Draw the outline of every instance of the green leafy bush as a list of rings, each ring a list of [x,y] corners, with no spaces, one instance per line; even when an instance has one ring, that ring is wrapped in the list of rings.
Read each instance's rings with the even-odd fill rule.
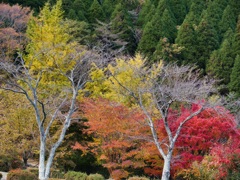
[[[17,170],[13,170],[9,172],[7,176],[7,180],[38,180],[37,176],[34,174],[26,170],[25,170],[15,169]]]
[[[104,180],[104,177],[100,174],[90,174],[87,178],[87,180]]]
[[[68,171],[65,175],[66,176],[64,176],[66,180],[87,180],[87,176],[88,177],[86,173],[72,171]]]
[[[134,176],[129,178],[127,179],[129,180],[151,180],[149,178],[145,177]]]

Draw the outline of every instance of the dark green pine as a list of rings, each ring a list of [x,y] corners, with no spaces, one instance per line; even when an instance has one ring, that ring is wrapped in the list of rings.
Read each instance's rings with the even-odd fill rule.
[[[216,30],[215,29],[214,25],[209,22],[208,20],[202,19],[202,20],[199,25],[197,31],[197,47],[196,62],[195,62],[198,66],[204,70],[205,70],[207,60],[209,59],[211,53],[219,47],[219,38]]]
[[[150,59],[151,59],[156,49],[156,47],[160,39],[166,37],[171,43],[174,41],[176,34],[177,31],[175,22],[176,22],[175,18],[169,10],[168,6],[164,6],[166,7],[162,13],[160,10],[162,5],[167,5],[163,3],[167,1],[160,1],[158,8],[157,7],[156,12],[151,21],[148,22],[144,28],[142,37],[138,45],[138,50]]]
[[[148,19],[150,18],[148,15],[153,13],[152,11],[152,7],[156,7],[154,5],[151,1],[152,0],[146,0],[143,4],[138,17],[138,25],[142,27],[144,27],[146,23],[150,20],[152,19]],[[148,16],[148,18],[146,17]]]
[[[113,0],[104,0],[102,5],[103,9],[104,13],[105,11],[106,18],[110,19],[111,15],[114,10],[114,4]]]
[[[231,5],[231,8],[234,14],[235,18],[236,22],[238,18],[238,17],[240,14],[240,4],[239,0],[229,0],[229,4]]]
[[[239,20],[238,18],[237,26],[235,31],[234,40],[234,45],[233,45],[235,56],[238,54],[239,56],[240,54],[240,14],[239,16]]]
[[[70,9],[66,17],[69,19],[76,20],[78,20],[78,17],[74,9]]]
[[[197,41],[196,43],[197,36],[196,32],[192,23],[187,21],[187,19],[185,19],[183,23],[180,27],[178,32],[177,37],[175,41],[180,47],[183,47],[183,49],[180,55],[180,56],[179,60],[181,64],[184,64],[195,63],[196,56],[197,52]]]
[[[219,31],[219,25],[218,27],[220,20],[221,22],[223,12],[225,8],[227,5],[227,0],[215,0],[211,2],[210,2],[206,10],[203,14],[203,18],[208,20],[213,26],[214,24],[215,29],[216,29],[218,33]]]
[[[101,6],[98,1],[99,0],[94,0],[89,10],[89,21],[92,23],[96,23],[96,20],[103,21],[105,20],[105,14]]]
[[[190,10],[185,19],[189,22],[195,25],[198,25],[200,23],[201,19],[201,15],[204,9],[206,9],[206,7],[207,7],[205,2],[202,0],[193,0],[192,4],[191,5]]]
[[[222,38],[223,36],[228,29],[231,28],[233,31],[236,27],[236,21],[234,15],[234,14],[230,5],[228,5],[224,10],[221,20],[219,23],[219,31],[221,35]]]
[[[172,11],[176,19],[176,23],[177,25],[181,25],[184,20],[187,13],[187,5],[185,0],[170,0],[171,8]]]
[[[175,38],[176,38],[177,33],[176,20],[170,11],[171,10],[165,9],[162,16],[161,21],[160,28],[159,30],[161,34],[160,38],[167,38],[171,44],[172,43],[173,43]]]
[[[134,28],[132,23],[133,21],[131,16],[123,4],[119,3],[115,8],[112,14],[111,19],[111,25],[112,23],[111,29],[114,34],[119,34],[120,39],[121,39],[129,44],[126,45],[126,52],[127,52],[132,55],[133,55],[136,49],[137,43],[134,34]]]
[[[228,84],[230,81],[230,77],[231,73],[234,63],[234,57],[232,53],[233,33],[231,29],[229,29],[228,34],[228,38],[227,36],[221,45],[221,47],[217,50],[213,51],[208,61],[206,69],[207,73],[213,76],[217,79],[221,80],[220,84]]]
[[[152,23],[154,22],[153,21],[151,21],[147,23],[143,31],[143,34],[140,41],[138,45],[137,51],[141,52],[142,53],[147,57],[151,59],[152,56],[156,49],[156,48],[158,41],[155,37],[159,37],[160,38],[159,32],[155,30],[156,25]]]
[[[229,87],[231,91],[236,92],[237,95],[240,96],[240,79],[239,81],[240,73],[240,56],[238,55],[237,54],[234,64],[234,68],[233,66],[232,72],[230,77],[231,81],[229,84]]]

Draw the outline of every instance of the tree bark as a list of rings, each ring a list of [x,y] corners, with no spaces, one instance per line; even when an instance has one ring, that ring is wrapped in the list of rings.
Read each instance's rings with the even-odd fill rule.
[[[171,153],[167,155],[164,159],[164,165],[162,173],[162,177],[161,180],[169,180],[170,176],[170,168],[171,160],[172,156]]]
[[[41,138],[40,147],[39,163],[39,180],[43,180],[47,179],[45,177],[45,147],[46,145],[45,138]]]

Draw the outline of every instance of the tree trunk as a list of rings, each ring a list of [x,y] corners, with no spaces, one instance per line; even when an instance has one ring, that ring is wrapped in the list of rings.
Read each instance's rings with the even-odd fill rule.
[[[45,143],[45,138],[41,138],[40,147],[39,163],[39,180],[43,180],[47,179],[45,177],[45,145],[46,141]]]
[[[170,170],[171,158],[171,154],[169,154],[165,157],[167,158],[164,158],[164,165],[162,173],[162,177],[161,180],[169,180],[170,176]]]

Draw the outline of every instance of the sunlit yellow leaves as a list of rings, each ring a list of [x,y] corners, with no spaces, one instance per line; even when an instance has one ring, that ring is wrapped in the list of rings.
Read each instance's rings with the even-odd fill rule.
[[[135,97],[136,99],[140,93],[144,95],[142,100],[144,103],[148,103],[150,94],[146,91],[151,85],[152,79],[155,79],[160,72],[162,67],[162,62],[152,67],[150,73],[147,72],[149,68],[145,66],[146,62],[138,53],[135,57],[129,60],[117,59],[115,65],[110,65],[104,69],[100,69],[93,65],[91,76],[92,82],[87,83],[86,90],[91,91],[91,97],[102,97],[113,101],[122,103],[126,105],[131,106],[135,104]]]
[[[66,73],[73,68],[76,63],[76,61],[79,56],[76,50],[78,44],[70,40],[73,38],[67,33],[66,29],[68,29],[67,25],[63,22],[63,12],[61,9],[61,1],[57,1],[56,5],[51,8],[48,2],[41,11],[39,16],[35,18],[33,16],[28,24],[27,35],[30,40],[30,42],[27,47],[27,54],[24,58],[26,64],[30,70],[34,75],[39,75],[41,72],[42,78],[40,86],[43,89],[47,89],[52,92],[58,92],[58,89],[60,89],[67,83]]]

